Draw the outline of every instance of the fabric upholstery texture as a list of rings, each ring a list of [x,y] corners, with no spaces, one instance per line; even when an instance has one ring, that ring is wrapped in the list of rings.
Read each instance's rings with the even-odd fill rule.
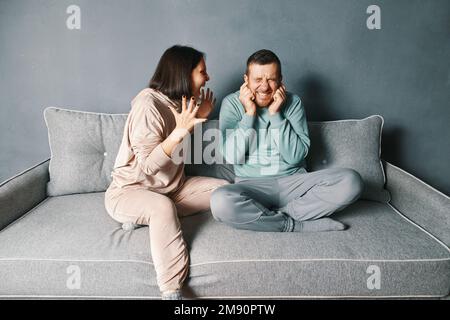
[[[337,219],[348,225],[350,229],[340,232],[302,233],[264,233],[232,229],[214,220],[208,212],[181,219],[183,232],[190,251],[190,276],[184,288],[184,295],[189,298],[278,297],[438,297],[448,295],[450,287],[450,254],[448,249],[399,214],[387,204],[372,201],[360,200],[335,215]],[[97,297],[160,298],[151,257],[147,226],[128,232],[106,214],[103,203],[104,192],[50,197],[0,232],[0,243],[9,244],[0,247],[0,297],[22,296],[33,297],[70,297],[93,298]],[[374,269],[378,271],[381,278],[379,289],[367,285]],[[74,270],[79,270],[80,286],[75,288],[70,286]]]
[[[51,157],[49,170],[50,178],[47,191],[49,196],[54,196],[67,194],[105,191],[111,181],[111,173],[120,144],[127,114],[108,114],[74,111],[51,107],[45,109],[44,115],[48,130]]]
[[[307,171],[315,171],[331,167],[344,167],[356,170],[361,176],[364,182],[364,189],[361,198],[371,200],[387,203],[390,198],[389,192],[384,189],[386,180],[381,160],[381,139],[382,129],[384,121],[382,117],[378,115],[374,115],[360,120],[347,120],[320,122],[310,122],[308,123],[311,146],[307,159]]]
[[[49,160],[46,160],[30,168],[5,181],[0,184],[0,230],[20,217],[46,198],[46,185],[49,179],[48,166],[49,168]]]
[[[389,162],[385,162],[386,166],[387,185],[392,196],[391,203],[394,207],[403,213],[407,217],[415,222],[426,230],[431,233],[448,246],[450,246],[450,198],[446,195],[436,190],[422,181],[399,168]]]

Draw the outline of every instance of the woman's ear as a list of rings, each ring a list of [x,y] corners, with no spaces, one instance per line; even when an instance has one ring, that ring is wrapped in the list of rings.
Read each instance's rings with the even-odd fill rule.
[[[243,76],[244,82],[248,82],[248,78],[247,74],[244,74],[244,78]]]

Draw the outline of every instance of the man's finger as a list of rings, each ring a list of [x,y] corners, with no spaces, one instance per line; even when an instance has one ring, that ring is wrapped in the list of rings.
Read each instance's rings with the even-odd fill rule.
[[[244,90],[244,93],[247,95],[253,95],[253,93],[247,86]]]
[[[210,90],[211,89],[207,88],[206,95],[206,99],[209,101],[211,99],[210,94]]]
[[[275,101],[276,100],[277,100],[282,97],[282,94],[280,89],[277,89],[273,97]]]
[[[248,88],[248,78],[246,77],[244,77],[244,82],[241,86],[241,88],[245,87],[243,88]]]

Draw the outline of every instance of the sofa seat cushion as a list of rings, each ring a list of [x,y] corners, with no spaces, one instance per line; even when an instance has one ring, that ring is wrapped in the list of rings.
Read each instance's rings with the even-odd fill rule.
[[[181,219],[184,233],[190,249],[190,274],[184,290],[187,297],[231,298],[248,297],[258,298],[347,297],[435,297],[448,295],[450,286],[450,254],[448,249],[425,232],[407,220],[387,204],[365,200],[361,200],[334,215],[350,227],[347,231],[318,233],[262,233],[232,229],[214,220],[209,213],[202,213]],[[151,257],[147,226],[126,232],[104,210],[104,192],[61,196],[48,198],[17,221],[0,231],[0,273],[0,297],[61,298],[160,298]]]

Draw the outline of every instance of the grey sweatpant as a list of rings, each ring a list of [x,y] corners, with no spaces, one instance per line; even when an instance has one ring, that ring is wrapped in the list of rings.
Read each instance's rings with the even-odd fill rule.
[[[332,168],[311,172],[302,172],[289,176],[265,178],[236,178],[235,184],[225,185],[215,190],[211,196],[211,210],[215,219],[236,228],[259,231],[272,231],[289,232],[293,231],[295,220],[302,221],[317,219],[341,210],[358,199],[362,192],[363,184],[361,177],[355,170],[344,168]]]

